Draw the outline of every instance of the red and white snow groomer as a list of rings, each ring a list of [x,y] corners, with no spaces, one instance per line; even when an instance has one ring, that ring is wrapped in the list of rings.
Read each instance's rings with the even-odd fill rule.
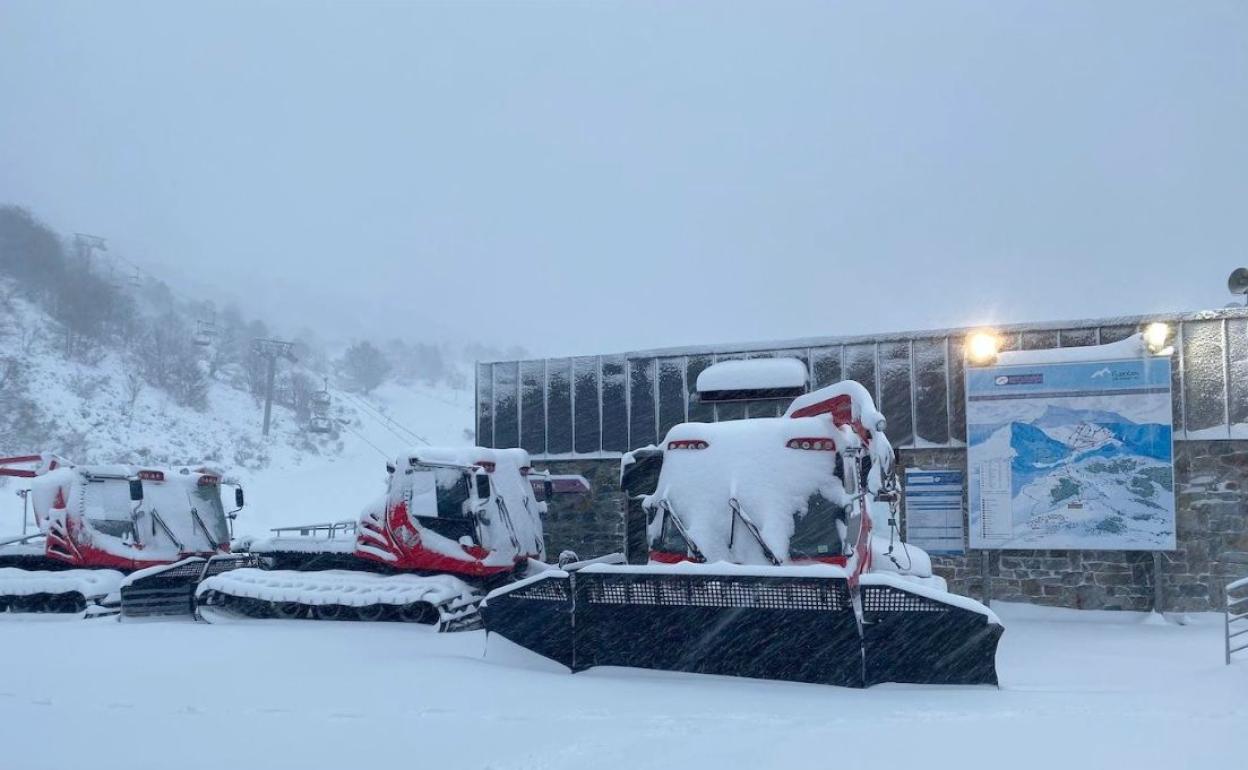
[[[127,574],[194,557],[211,557],[229,553],[230,522],[243,506],[243,490],[235,484],[235,508],[227,513],[221,501],[221,484],[234,484],[210,468],[158,468],[124,465],[74,465],[52,454],[0,458],[0,476],[30,479],[30,489],[20,491],[33,511],[37,532],[0,539],[0,611],[69,613],[90,610],[92,615],[117,609],[118,591]]]
[[[275,537],[243,543],[258,562],[257,567],[232,570],[206,578],[197,588],[197,614],[209,622],[231,616],[327,619],[392,620],[437,624],[446,631],[477,625],[476,607],[485,590],[510,581],[532,569],[544,569],[546,556],[542,520],[545,504],[537,495],[588,492],[588,484],[581,476],[554,476],[534,470],[524,449],[431,448],[405,453],[387,464],[386,493],[352,521],[277,528]]]

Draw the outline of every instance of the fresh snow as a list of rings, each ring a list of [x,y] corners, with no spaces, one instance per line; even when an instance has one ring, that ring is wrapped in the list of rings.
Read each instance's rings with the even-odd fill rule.
[[[298,537],[290,536],[254,539],[245,545],[245,550],[257,554],[276,553],[302,553],[349,554],[355,550],[356,534],[352,533],[341,533],[332,538],[315,535]],[[240,550],[244,549],[240,544]]]
[[[1149,353],[1142,334],[1138,333],[1119,341],[1100,345],[1078,346],[1045,349],[1006,351],[999,352],[995,366],[1033,365],[1087,361],[1105,361],[1143,357]],[[1161,354],[1173,352],[1168,349]]]
[[[796,358],[761,358],[757,359],[723,361],[709,366],[699,374],[696,380],[697,391],[701,393],[718,391],[805,388],[808,380],[806,365]]]
[[[339,605],[358,607],[376,604],[400,605],[421,601],[436,605],[455,598],[472,596],[475,592],[468,584],[450,575],[419,576],[410,574],[388,575],[346,570],[301,571],[240,568],[207,578],[197,588],[197,596],[213,590],[235,596],[277,602],[296,602],[312,606]]]
[[[1070,611],[996,603],[1007,629],[997,659],[1002,688],[881,685],[868,690],[602,667],[577,674],[481,631],[437,635],[427,627],[398,623],[250,620],[224,625],[183,622],[118,623],[111,620],[0,615],[0,724],[6,727],[0,767],[42,770],[87,767],[97,770],[215,770],[230,764],[301,770],[413,766],[452,770],[531,770],[556,767],[619,770],[670,766],[693,770],[832,766],[978,770],[1130,767],[1134,770],[1240,766],[1237,730],[1248,721],[1248,665],[1223,666],[1221,615],[1192,615],[1187,626],[1147,624],[1145,614]]]
[[[944,589],[920,582],[910,577],[888,572],[873,572],[860,575],[860,585],[883,585],[917,594],[939,602],[984,615],[990,623],[1001,625],[1001,620],[994,612],[982,603],[968,597],[948,592]]]
[[[51,594],[78,592],[88,599],[106,596],[118,590],[123,578],[123,574],[115,570],[101,569],[95,570],[77,569],[40,571],[0,566],[0,595],[23,596],[46,593]],[[0,760],[4,755],[0,749]]]

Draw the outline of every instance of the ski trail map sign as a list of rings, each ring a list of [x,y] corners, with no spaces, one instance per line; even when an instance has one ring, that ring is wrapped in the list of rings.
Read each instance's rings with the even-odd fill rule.
[[[1123,343],[1104,346],[1106,360],[1094,360],[1098,347],[1000,354],[996,365],[966,369],[970,547],[980,549],[1053,549],[1172,550],[1175,546],[1171,380],[1169,356],[1143,354],[1123,358]],[[1059,360],[1063,350],[1079,351],[1077,360]]]

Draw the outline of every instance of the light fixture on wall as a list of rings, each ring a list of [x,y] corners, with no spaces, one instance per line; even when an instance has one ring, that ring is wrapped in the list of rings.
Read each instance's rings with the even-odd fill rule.
[[[1154,354],[1161,354],[1166,352],[1170,341],[1172,332],[1171,328],[1168,324],[1161,322],[1153,322],[1144,327],[1142,332],[1143,338],[1150,352]]]
[[[1001,340],[998,334],[990,330],[979,330],[971,334],[967,340],[966,349],[969,360],[973,363],[979,365],[985,365],[993,363],[996,359],[1001,345]]]
[[[1228,279],[1228,289],[1232,295],[1245,295],[1245,305],[1248,306],[1248,268],[1241,267],[1234,270],[1230,275]]]

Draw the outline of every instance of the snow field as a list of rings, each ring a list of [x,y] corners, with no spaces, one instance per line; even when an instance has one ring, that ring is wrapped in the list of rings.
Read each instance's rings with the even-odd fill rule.
[[[596,669],[576,675],[482,631],[440,635],[423,626],[377,623],[258,620],[219,626],[182,622],[124,623],[0,614],[0,731],[0,768],[189,769],[237,765],[308,770],[397,766],[515,770],[558,767],[647,768],[897,767],[902,768],[1156,768],[1237,766],[1234,732],[1248,721],[1248,665],[1222,666],[1221,618],[1216,615],[1193,616],[1190,625],[1156,624],[1141,614],[1066,611],[996,603],[1007,629],[998,658],[1002,688],[883,685],[867,690],[622,669]]]

